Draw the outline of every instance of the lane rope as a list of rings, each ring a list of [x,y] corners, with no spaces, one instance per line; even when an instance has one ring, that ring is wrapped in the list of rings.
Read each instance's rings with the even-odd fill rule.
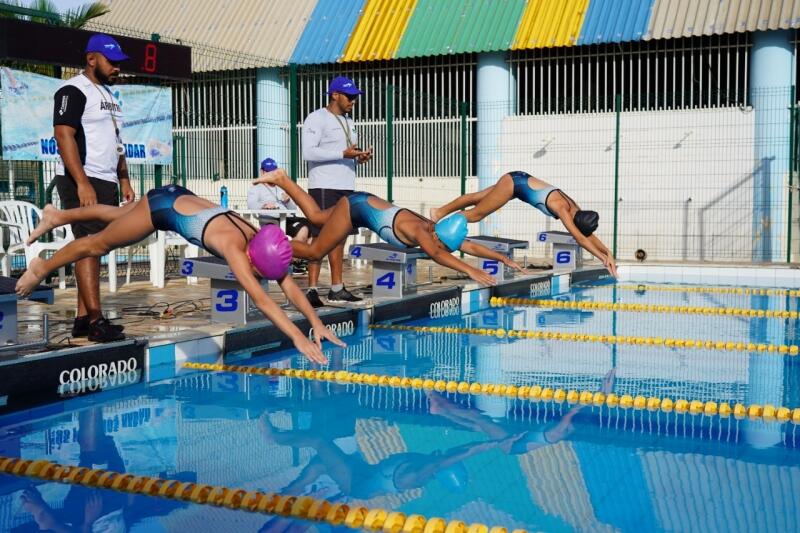
[[[50,481],[182,501],[239,510],[327,523],[331,525],[389,533],[508,533],[507,528],[500,526],[491,527],[478,523],[467,524],[458,520],[447,521],[439,517],[428,518],[417,514],[408,515],[379,508],[352,507],[306,496],[299,497],[172,480],[83,467],[67,466],[45,460],[29,460],[0,456],[0,472],[21,477],[29,477]],[[516,529],[511,533],[527,533],[522,529]]]
[[[800,426],[800,408],[777,407],[770,404],[747,404],[680,399],[674,400],[668,397],[621,395],[586,390],[582,391],[545,387],[539,385],[525,386],[471,382],[462,382],[362,373],[339,370],[288,369],[201,363],[184,363],[184,368],[209,371],[225,372],[329,382],[360,384],[377,387],[407,388],[463,394],[497,396],[534,402],[546,402],[604,406],[610,409],[658,411],[726,418],[732,416],[737,419],[762,420],[766,422],[789,422]]]
[[[621,345],[625,344],[650,347],[686,348],[729,351],[764,353],[779,355],[797,356],[800,352],[800,348],[796,345],[779,345],[762,343],[685,339],[680,339],[665,337],[610,335],[599,335],[582,333],[532,330],[506,330],[502,328],[468,328],[425,326],[414,326],[379,324],[370,324],[369,329],[376,329],[411,331],[426,333],[465,334],[514,338],[582,342],[590,342]]]
[[[679,285],[673,286],[638,284],[617,284],[616,288],[625,290],[642,291],[683,292],[702,293],[725,294],[754,295],[768,295],[800,297],[800,290],[790,289],[768,288],[742,287],[727,287],[683,286]]]
[[[618,303],[598,301],[592,302],[585,302],[516,298],[491,297],[490,302],[491,307],[506,306],[532,306],[559,309],[576,309],[614,311],[656,313],[666,313],[717,316],[728,316],[777,319],[798,318],[798,311],[749,309],[744,308],[708,307],[699,307],[655,304]]]

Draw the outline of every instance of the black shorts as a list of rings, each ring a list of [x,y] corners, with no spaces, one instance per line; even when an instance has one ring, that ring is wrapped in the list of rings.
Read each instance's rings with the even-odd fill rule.
[[[301,229],[305,227],[311,231],[313,227],[308,219],[300,217],[287,217],[286,222],[286,235],[289,237],[294,238]],[[261,227],[270,224],[279,225],[281,221],[277,218],[265,216],[259,216],[259,223]]]
[[[309,232],[312,231],[313,227],[310,222],[306,218],[300,217],[288,217],[286,221],[286,233],[288,237],[294,238],[299,232],[304,227],[309,229]]]
[[[54,178],[62,209],[71,209],[80,207],[80,202],[77,191],[77,184],[72,178],[62,175],[58,175]],[[112,206],[119,206],[119,191],[116,183],[89,177],[90,185],[94,188],[97,198],[97,203]],[[98,233],[106,227],[108,223],[97,221],[91,221],[89,222],[77,222],[71,225],[73,234],[77,238]]]
[[[342,198],[354,192],[353,190],[325,189],[319,188],[321,189],[309,189],[309,194],[316,202],[322,210],[323,210],[333,207]],[[312,237],[319,236],[320,228],[312,225],[310,227]],[[349,234],[354,235],[358,234],[358,228],[353,228]]]

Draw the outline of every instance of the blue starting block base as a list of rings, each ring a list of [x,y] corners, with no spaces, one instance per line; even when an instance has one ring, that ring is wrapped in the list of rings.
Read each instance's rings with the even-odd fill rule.
[[[225,260],[217,257],[201,257],[183,260],[180,273],[185,276],[202,277],[209,278],[211,287],[211,323],[227,323],[241,325],[248,323],[248,315],[252,309],[255,309],[248,294],[239,283]],[[268,289],[268,281],[262,279],[261,284],[266,293]],[[259,315],[258,319],[262,321],[263,317]]]
[[[386,298],[399,299],[416,291],[417,277],[417,260],[428,258],[427,254],[419,248],[398,248],[385,243],[377,243],[375,244],[363,244],[351,246],[349,250],[350,257],[370,262],[372,267],[372,290],[373,298]]]
[[[38,343],[22,345],[17,345],[18,335],[18,328],[17,305],[19,299],[15,292],[17,279],[13,278],[0,276],[0,350],[30,348],[43,343]],[[53,289],[40,285],[34,291],[27,299],[33,301],[49,304],[53,304],[54,298]],[[45,326],[45,333],[44,342],[46,343],[47,337]],[[45,314],[44,323],[48,321]]]
[[[571,272],[583,266],[582,249],[569,232],[553,231],[547,231],[538,233],[537,240],[543,243],[552,243],[553,272]]]

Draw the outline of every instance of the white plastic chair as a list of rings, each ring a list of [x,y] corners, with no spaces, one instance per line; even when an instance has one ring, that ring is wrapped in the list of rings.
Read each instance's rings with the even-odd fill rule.
[[[42,216],[41,209],[30,203],[21,201],[9,200],[0,202],[0,222],[9,238],[9,244],[7,250],[3,247],[5,241],[0,242],[0,264],[3,276],[9,276],[11,271],[11,258],[16,255],[25,255],[26,265],[34,258],[44,256],[46,252],[58,250],[74,239],[70,227],[66,226],[52,230],[53,242],[35,242],[30,245],[26,245],[26,241]],[[65,268],[61,267],[59,271],[59,288],[66,289],[66,281]]]
[[[157,237],[147,244],[150,258],[150,278],[151,282],[155,287],[164,288],[165,284],[166,247],[176,247],[180,250],[182,258],[194,258],[199,256],[199,248],[185,240],[183,237],[173,232],[157,231]],[[187,279],[187,284],[197,284],[198,278],[190,275]]]
[[[151,246],[155,244],[157,238],[155,234],[152,234],[140,242],[129,245],[124,248],[127,259],[127,263],[125,279],[125,284],[129,284],[130,280],[133,260],[137,248],[146,246],[150,250]],[[117,292],[118,288],[117,269],[118,264],[117,257],[118,253],[121,249],[110,251],[108,255],[109,292]],[[151,253],[150,258],[150,264],[151,282],[153,275],[153,257]]]

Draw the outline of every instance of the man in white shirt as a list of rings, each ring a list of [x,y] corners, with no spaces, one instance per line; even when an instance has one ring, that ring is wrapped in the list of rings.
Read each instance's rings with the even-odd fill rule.
[[[358,138],[352,118],[348,116],[358,96],[363,93],[350,78],[339,76],[332,80],[328,88],[329,101],[328,105],[309,114],[304,122],[302,130],[302,151],[304,160],[308,162],[309,192],[322,210],[333,207],[339,199],[355,189],[356,165],[370,160],[372,156],[372,147],[362,151],[358,146]],[[332,302],[356,302],[362,300],[345,289],[342,279],[344,241],[328,255],[331,272],[331,287],[327,299]],[[322,307],[317,287],[320,268],[320,263],[310,263],[309,268],[309,289],[306,295],[314,307]],[[312,236],[316,236],[320,231],[312,226]]]
[[[98,204],[119,206],[119,187],[125,202],[134,201],[134,192],[130,184],[120,131],[123,119],[121,108],[109,87],[116,81],[120,70],[120,62],[128,59],[114,39],[106,34],[96,34],[90,37],[86,49],[86,65],[82,72],[67,81],[54,95],[54,131],[61,159],[58,164],[55,181],[62,209],[78,208]],[[125,339],[121,326],[111,324],[102,314],[99,291],[99,258],[89,257],[75,262],[75,274],[78,293],[78,309],[72,331],[72,337],[87,337],[92,341],[107,342]],[[74,223],[72,229],[75,237],[79,238],[101,232],[107,224],[97,221]]]

